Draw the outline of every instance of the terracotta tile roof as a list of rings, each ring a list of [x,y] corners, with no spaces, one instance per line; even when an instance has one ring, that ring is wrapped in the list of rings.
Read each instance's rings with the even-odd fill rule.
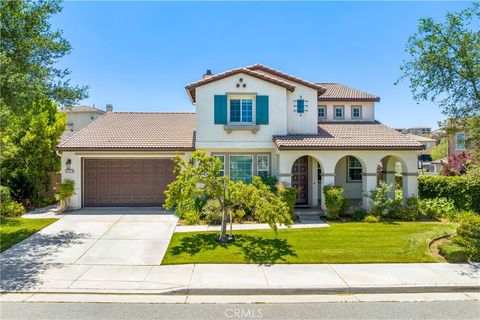
[[[275,69],[273,69],[261,64],[256,64],[245,68],[259,72],[271,74],[293,82],[298,83],[316,90],[318,91],[319,95],[325,92],[326,90],[327,89],[320,84],[310,82],[282,72]]]
[[[201,80],[188,84],[186,87],[187,92],[192,102],[196,102],[195,90],[197,87],[219,80],[239,73],[243,73],[248,75],[283,87],[288,90],[293,92],[295,90],[295,86],[290,83],[283,81],[260,72],[258,72],[245,68],[239,68],[217,74]]]
[[[154,113],[132,112],[108,112],[60,144],[57,149],[63,151],[79,151],[83,150],[106,151],[124,151],[128,150],[137,151],[163,150],[168,151],[187,151],[195,149],[195,113]]]
[[[93,107],[85,105],[77,105],[79,106],[75,106],[68,108],[65,107],[60,109],[61,112],[78,113],[89,113],[93,112],[103,114],[107,111],[103,110]]]
[[[376,121],[374,122],[323,122],[318,125],[318,134],[304,135],[300,134],[296,135],[276,136],[273,139],[277,147],[282,150],[316,149],[321,150],[420,150],[424,147],[419,143],[389,127],[388,127]]]
[[[318,101],[357,101],[376,102],[380,101],[380,98],[374,95],[355,89],[339,83],[316,83],[326,88],[326,92],[318,97]]]

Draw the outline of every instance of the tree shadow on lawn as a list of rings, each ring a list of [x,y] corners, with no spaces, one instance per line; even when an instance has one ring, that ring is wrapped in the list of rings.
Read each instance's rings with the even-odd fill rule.
[[[293,248],[286,239],[270,239],[257,236],[252,236],[241,234],[235,236],[235,241],[230,243],[222,243],[218,242],[218,234],[197,234],[185,237],[181,239],[181,244],[170,249],[170,255],[175,256],[185,254],[192,256],[202,252],[213,251],[219,247],[227,249],[232,248],[236,248],[240,249],[246,263],[267,264],[273,264],[282,261],[286,261],[287,256],[296,257],[297,255]]]

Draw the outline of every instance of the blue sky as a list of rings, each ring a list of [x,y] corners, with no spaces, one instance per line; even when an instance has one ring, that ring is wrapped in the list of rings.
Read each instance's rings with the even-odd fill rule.
[[[256,63],[260,63],[311,81],[326,82],[340,82],[380,96],[382,101],[377,104],[376,115],[377,119],[393,127],[406,127],[418,125],[437,126],[437,122],[443,118],[438,107],[430,102],[417,103],[412,100],[407,81],[395,87],[394,82],[400,74],[399,65],[407,57],[404,48],[409,35],[415,32],[419,18],[428,16],[442,20],[446,11],[455,11],[470,6],[469,2],[321,2],[289,3],[257,2],[231,3],[209,2],[205,3],[133,2],[65,2],[63,12],[52,18],[52,26],[64,29],[64,35],[73,45],[72,53],[61,60],[60,65],[71,70],[72,83],[90,86],[89,95],[82,103],[104,108],[106,103],[113,103],[115,111],[195,111],[184,90],[185,84],[198,80],[206,69],[212,69],[214,73]]]

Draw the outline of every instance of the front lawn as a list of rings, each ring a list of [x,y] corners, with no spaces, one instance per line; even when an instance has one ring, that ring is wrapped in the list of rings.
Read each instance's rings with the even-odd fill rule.
[[[0,253],[6,250],[12,246],[49,225],[58,220],[54,218],[40,218],[36,219],[16,218],[9,218],[5,219],[0,219]]]
[[[273,230],[261,230],[235,231],[236,242],[228,244],[221,244],[217,242],[218,232],[174,233],[162,264],[217,263],[363,263],[437,262],[435,258],[430,254],[428,246],[432,239],[455,232],[455,224],[438,222],[395,222],[373,223],[347,222],[343,223],[330,223],[331,227],[327,228],[305,229],[287,229],[279,230],[276,238]]]

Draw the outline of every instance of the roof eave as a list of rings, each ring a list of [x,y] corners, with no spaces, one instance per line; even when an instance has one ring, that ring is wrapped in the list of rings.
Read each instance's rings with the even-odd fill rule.
[[[399,150],[403,151],[408,150],[416,151],[423,150],[423,147],[418,147],[408,146],[402,147],[394,146],[396,147],[384,146],[377,146],[367,147],[361,146],[357,147],[351,146],[343,146],[345,147],[339,146],[338,147],[332,146],[280,146],[276,145],[279,150],[366,150],[370,151],[375,150]]]
[[[330,98],[318,97],[317,101],[339,101],[358,102],[380,102],[380,98],[379,97],[373,98]]]
[[[127,147],[129,148],[109,147],[62,147],[60,146],[55,149],[58,151],[121,151],[119,152],[126,151],[165,151],[169,152],[182,151],[196,151],[195,147],[170,147],[160,148],[162,147],[153,148],[141,147],[137,148]]]

